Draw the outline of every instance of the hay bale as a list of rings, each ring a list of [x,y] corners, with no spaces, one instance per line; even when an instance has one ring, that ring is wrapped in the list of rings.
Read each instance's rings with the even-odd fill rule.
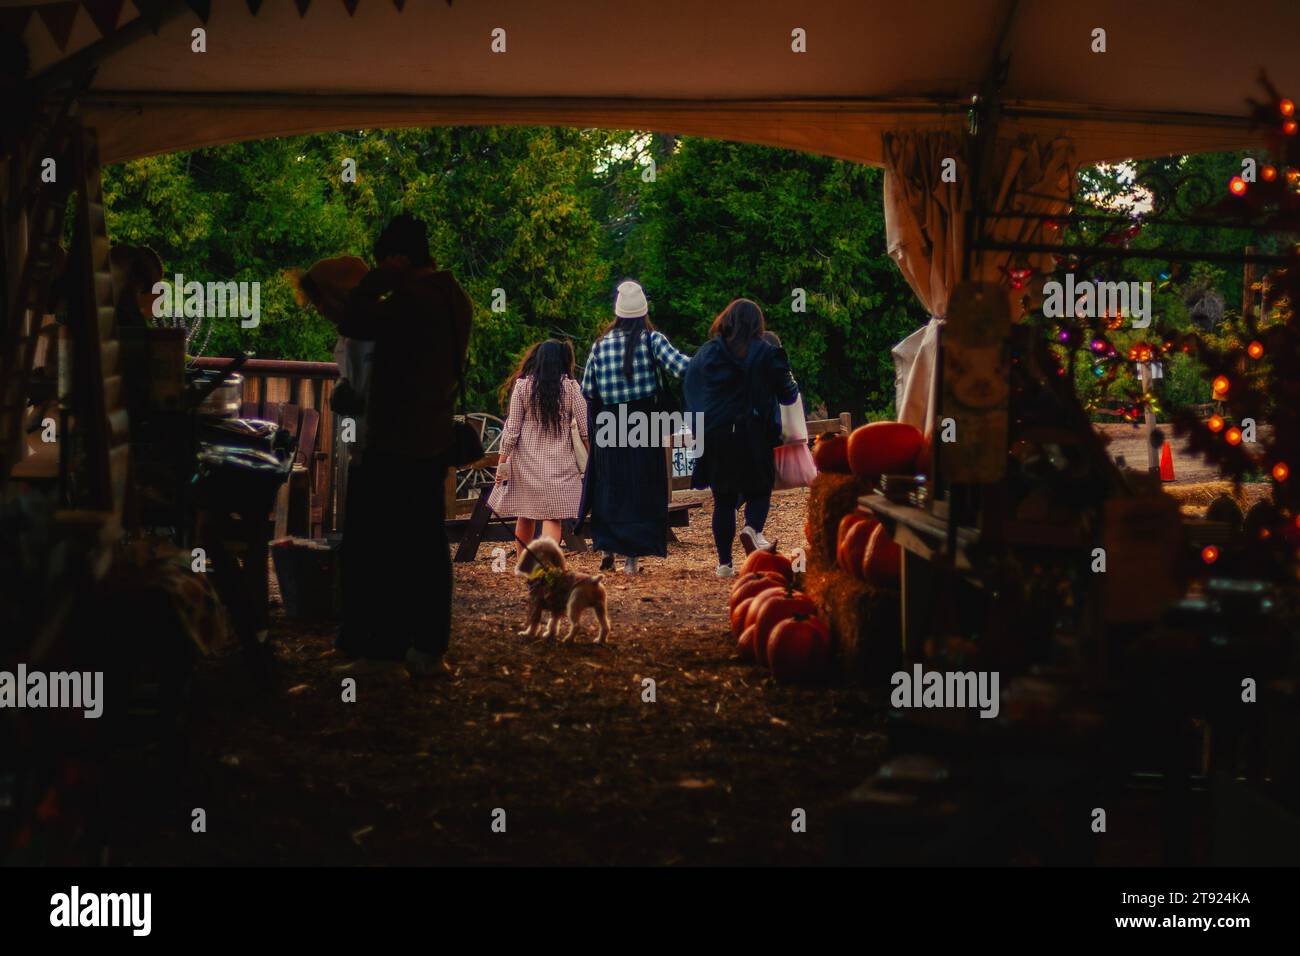
[[[808,503],[808,516],[811,535],[809,543],[809,568],[816,570],[827,571],[836,568],[836,550],[838,525],[842,517],[857,508],[857,499],[871,491],[870,482],[848,474],[824,472],[818,474],[810,487]]]
[[[900,596],[897,590],[874,587],[837,569],[829,570],[809,570],[803,587],[817,605],[835,640],[837,664],[844,677],[856,681],[885,679],[897,669],[901,653],[901,627]]]
[[[1229,498],[1244,512],[1256,503],[1271,497],[1272,487],[1269,483],[1245,483],[1238,485],[1226,480],[1191,482],[1183,484],[1164,484],[1162,491],[1178,502],[1181,513],[1189,517],[1205,517],[1209,506],[1218,498]]]

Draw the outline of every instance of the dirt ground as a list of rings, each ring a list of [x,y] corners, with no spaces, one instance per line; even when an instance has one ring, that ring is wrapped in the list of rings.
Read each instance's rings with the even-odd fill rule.
[[[1112,458],[1123,457],[1130,468],[1145,469],[1148,465],[1148,437],[1145,427],[1136,428],[1127,424],[1104,424],[1095,426],[1108,440],[1108,450]],[[1167,440],[1172,438],[1172,457],[1176,484],[1215,481],[1221,478],[1217,468],[1186,449],[1186,440],[1174,436],[1172,425],[1159,425]],[[1267,429],[1260,434],[1268,435]]]
[[[199,665],[188,766],[166,795],[123,809],[111,859],[118,864],[817,864],[828,859],[830,806],[873,773],[888,751],[882,708],[861,688],[778,686],[756,667],[736,662],[725,611],[730,581],[715,578],[708,496],[664,559],[647,559],[641,575],[609,574],[612,644],[593,646],[594,623],[589,617],[579,643],[564,645],[516,636],[524,618],[523,587],[513,576],[493,571],[490,543],[473,564],[455,564],[454,630],[446,678],[414,684],[401,666],[349,662],[334,652],[332,627],[290,622],[277,609],[274,628],[276,671],[271,688],[256,687],[237,652]],[[807,491],[777,493],[766,533],[788,550],[801,544]],[[1144,434],[1113,425],[1112,452],[1145,462]],[[1215,478],[1213,471],[1175,449],[1178,483]],[[207,833],[191,833],[193,807],[206,811]],[[807,833],[791,831],[794,809],[807,811]],[[573,555],[577,568],[595,572],[598,555]],[[342,681],[356,678],[356,703],[342,701]],[[642,701],[645,678],[655,680],[656,701]],[[491,829],[496,809],[505,811],[505,833]]]
[[[126,836],[118,863],[450,863],[599,864],[818,863],[825,858],[825,807],[873,773],[885,748],[878,712],[861,689],[778,686],[755,667],[734,661],[725,605],[729,582],[715,577],[707,502],[665,560],[649,559],[641,576],[609,575],[612,645],[548,643],[515,636],[523,618],[522,586],[509,575],[494,573],[488,545],[473,564],[456,564],[455,619],[448,678],[415,685],[400,666],[347,663],[335,653],[329,627],[276,624],[278,675],[272,691],[253,691],[236,655],[203,666],[196,691],[197,715],[184,806],[174,826]],[[766,534],[792,548],[801,542],[806,491],[778,493]],[[191,806],[206,809],[208,832],[194,836],[189,827]],[[346,676],[357,679],[357,702],[343,703],[341,683]],[[807,810],[808,832],[792,833],[793,809]],[[644,678],[656,681],[656,702],[642,702]],[[595,571],[598,555],[577,555],[577,567]],[[506,833],[492,832],[496,808],[506,812]]]

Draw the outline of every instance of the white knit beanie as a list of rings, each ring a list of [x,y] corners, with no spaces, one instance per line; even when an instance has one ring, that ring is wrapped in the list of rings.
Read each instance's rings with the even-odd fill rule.
[[[615,305],[615,315],[619,318],[638,318],[648,315],[648,306],[644,291],[639,283],[632,280],[626,280],[617,286],[617,297]]]

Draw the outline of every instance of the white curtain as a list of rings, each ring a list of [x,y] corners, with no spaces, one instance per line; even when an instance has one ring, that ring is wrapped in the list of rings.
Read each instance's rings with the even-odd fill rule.
[[[952,289],[960,280],[965,244],[965,215],[973,206],[973,188],[965,158],[964,134],[947,129],[899,131],[883,135],[883,153],[885,161],[884,202],[888,251],[932,319],[893,348],[896,377],[896,417],[911,424],[928,433],[933,425],[933,388],[939,333]],[[1068,212],[1074,167],[1072,144],[1061,138],[1044,144],[1027,135],[999,142],[994,154],[995,178],[990,179],[988,207],[993,211],[1056,215]],[[1013,300],[1012,316],[1018,316],[1024,290],[1012,290],[1006,271],[1009,265],[1037,270],[1039,277],[1053,267],[1050,253],[1022,254],[986,251],[975,262],[971,279],[1001,283]],[[1050,241],[1060,234],[1045,230],[1040,219],[989,219],[985,233],[1002,241]]]

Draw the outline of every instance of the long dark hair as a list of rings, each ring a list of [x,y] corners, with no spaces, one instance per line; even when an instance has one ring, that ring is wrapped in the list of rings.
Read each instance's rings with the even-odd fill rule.
[[[602,330],[599,339],[616,330],[623,331],[625,338],[625,347],[623,359],[623,372],[625,380],[630,382],[633,377],[633,361],[636,350],[643,335],[648,338],[655,328],[648,315],[636,318],[616,318]]]
[[[538,342],[531,345],[524,351],[515,367],[503,382],[498,392],[499,407],[504,415],[508,414],[511,397],[515,385],[518,380],[532,374],[536,363],[536,355],[542,343]]]
[[[710,337],[720,337],[734,357],[743,359],[747,355],[751,341],[765,334],[765,321],[763,313],[757,303],[745,298],[736,298],[715,319],[709,330]]]
[[[546,432],[561,432],[567,424],[563,416],[563,381],[565,377],[574,378],[575,354],[570,340],[550,339],[534,345],[526,351],[516,369],[503,385],[500,396],[503,407],[508,407],[510,393],[520,378],[531,377],[532,384],[525,415],[534,414]]]

